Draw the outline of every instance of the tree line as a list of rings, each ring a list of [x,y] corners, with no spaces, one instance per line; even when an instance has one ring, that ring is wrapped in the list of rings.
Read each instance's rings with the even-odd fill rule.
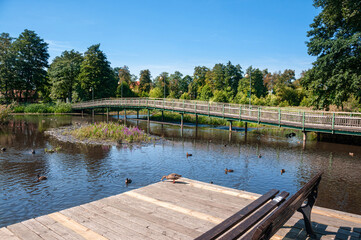
[[[141,97],[195,99],[207,101],[223,102],[258,105],[281,106],[313,106],[318,109],[328,109],[332,104],[342,109],[348,104],[355,108],[360,108],[361,90],[361,23],[360,4],[359,0],[334,1],[329,0],[314,0],[314,6],[322,8],[321,13],[315,17],[307,36],[311,39],[307,43],[309,54],[318,57],[311,69],[303,72],[300,77],[296,79],[295,70],[289,69],[272,73],[266,69],[250,67],[243,69],[239,64],[235,65],[230,62],[226,63],[217,63],[211,68],[204,66],[196,66],[192,75],[184,75],[177,70],[173,73],[163,72],[153,78],[148,68],[141,71],[138,76],[132,74],[127,66],[112,68],[105,54],[100,48],[100,44],[91,45],[84,54],[74,50],[64,52],[49,64],[48,44],[34,32],[26,29],[16,39],[5,33],[0,34],[0,90],[3,101],[8,103],[12,101],[23,102],[38,100],[45,102],[55,101],[59,100],[73,102],[90,100],[94,98],[123,97]]]

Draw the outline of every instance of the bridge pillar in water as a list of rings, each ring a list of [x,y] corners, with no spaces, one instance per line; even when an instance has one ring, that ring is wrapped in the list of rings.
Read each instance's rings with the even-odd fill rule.
[[[320,142],[321,136],[320,132],[315,133],[317,134],[317,142]]]
[[[107,124],[109,121],[109,108],[107,108]]]
[[[195,115],[196,119],[195,121],[197,121],[195,123],[197,128],[198,126],[198,114]]]
[[[148,108],[147,113],[147,120],[149,124],[150,121],[150,110]]]
[[[120,118],[119,110],[117,111],[118,121]]]
[[[232,125],[233,121],[232,120],[228,120],[229,122],[229,132],[232,132]]]
[[[183,132],[183,126],[184,122],[183,117],[184,119],[184,115],[185,114],[181,113],[181,129]]]
[[[164,123],[164,111],[161,111],[162,116],[162,120]]]
[[[124,109],[124,110],[124,123],[125,125],[127,120],[126,109]]]
[[[82,119],[84,116],[84,110],[82,110],[81,113]]]
[[[92,109],[92,120],[94,123],[94,116],[95,114],[94,109]]]
[[[248,128],[247,130],[248,126],[248,124],[249,123],[245,122],[245,133],[247,136],[247,132]]]
[[[137,119],[139,119],[139,108],[137,111]]]

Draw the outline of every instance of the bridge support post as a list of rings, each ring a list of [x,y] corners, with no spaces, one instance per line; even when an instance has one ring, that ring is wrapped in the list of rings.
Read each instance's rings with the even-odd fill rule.
[[[137,111],[137,119],[139,119],[139,108]]]
[[[162,122],[164,122],[164,111],[161,111],[162,117]]]
[[[124,109],[124,110],[124,123],[125,125],[127,120],[126,109]]]
[[[147,113],[147,120],[149,124],[150,121],[150,110],[148,108]]]
[[[198,114],[195,115],[196,121],[195,119],[196,129],[198,126]]]
[[[320,142],[321,138],[321,133],[319,132],[315,133],[317,134],[317,142]]]
[[[183,119],[184,115],[185,114],[181,113],[181,129],[183,132],[183,121],[184,123]]]
[[[120,118],[119,109],[117,113],[118,117],[118,121]]]
[[[248,126],[247,127],[248,123],[246,122],[245,122],[245,132],[246,136],[247,134],[248,128],[247,130]]]
[[[230,120],[229,121],[229,132],[232,132],[232,122],[234,121]]]
[[[107,108],[107,124],[109,121],[109,108]]]
[[[92,120],[94,123],[94,116],[95,114],[94,109],[92,109]]]
[[[81,113],[82,119],[84,116],[84,110],[82,110]]]

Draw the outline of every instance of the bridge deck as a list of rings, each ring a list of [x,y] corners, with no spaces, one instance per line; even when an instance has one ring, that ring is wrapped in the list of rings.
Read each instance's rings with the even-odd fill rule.
[[[161,182],[89,203],[14,224],[0,229],[0,239],[32,239],[135,239],[193,239],[208,230],[260,196],[256,194],[232,189],[183,178],[176,185],[169,182]],[[320,239],[361,239],[361,216],[336,211],[323,208],[315,207],[312,214],[313,225],[317,234]],[[276,234],[272,239],[306,239],[306,233],[303,227],[303,221],[300,214],[296,213]]]

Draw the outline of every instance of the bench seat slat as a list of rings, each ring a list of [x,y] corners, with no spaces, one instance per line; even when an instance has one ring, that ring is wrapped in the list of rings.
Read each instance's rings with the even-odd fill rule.
[[[205,233],[195,239],[196,240],[206,240],[215,239],[220,236],[248,216],[263,205],[268,201],[273,198],[277,195],[279,191],[274,189],[273,189],[268,192],[257,199],[236,213]]]
[[[250,229],[269,213],[278,206],[289,196],[289,192],[281,192],[277,197],[277,201],[275,197],[275,199],[268,203],[259,210],[252,215],[247,219],[240,224],[229,232],[220,238],[220,240],[231,240],[236,239]]]

